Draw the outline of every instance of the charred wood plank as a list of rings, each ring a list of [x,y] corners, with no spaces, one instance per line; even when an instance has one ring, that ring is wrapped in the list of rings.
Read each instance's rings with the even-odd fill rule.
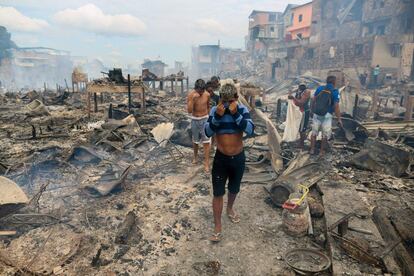
[[[390,219],[396,230],[396,231],[400,236],[405,245],[407,246],[413,257],[414,255],[414,227],[413,223],[414,219],[414,211],[408,208],[404,209],[394,210],[391,215]]]
[[[122,222],[118,228],[118,231],[115,240],[116,243],[121,244],[127,244],[128,242],[129,237],[131,234],[136,225],[136,217],[132,210],[131,212],[130,210],[126,216],[125,220]]]
[[[381,235],[388,244],[395,243],[401,239],[398,234],[395,230],[388,217],[387,213],[385,209],[381,207],[375,207],[373,211],[373,219]],[[403,275],[414,275],[414,261],[404,246],[401,243],[396,246],[394,250],[393,249],[394,256],[402,271]]]

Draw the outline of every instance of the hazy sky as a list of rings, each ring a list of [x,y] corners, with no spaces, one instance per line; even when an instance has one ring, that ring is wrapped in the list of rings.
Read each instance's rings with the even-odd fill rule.
[[[222,0],[218,1],[212,0],[111,0],[0,0],[0,25],[6,26],[12,34],[12,39],[21,47],[41,46],[70,51],[73,56],[83,56],[101,59],[108,67],[117,66],[125,67],[129,64],[139,65],[145,58],[160,58],[172,67],[175,60],[190,62],[191,56],[191,46],[201,44],[215,44],[219,40],[223,47],[244,48],[244,38],[247,33],[248,16],[253,9],[260,10],[283,11],[288,3],[303,4],[310,0]]]

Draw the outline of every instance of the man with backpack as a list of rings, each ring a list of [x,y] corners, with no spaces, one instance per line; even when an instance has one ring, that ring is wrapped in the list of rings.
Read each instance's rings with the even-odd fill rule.
[[[338,124],[342,127],[341,115],[339,105],[340,98],[339,91],[335,88],[336,80],[336,76],[327,76],[327,85],[318,87],[316,91],[312,100],[311,108],[313,115],[313,120],[311,142],[311,148],[310,153],[313,154],[315,153],[315,149],[316,139],[320,129],[322,132],[322,140],[320,154],[321,156],[324,155],[328,142],[332,132],[332,116],[334,112],[338,120]]]

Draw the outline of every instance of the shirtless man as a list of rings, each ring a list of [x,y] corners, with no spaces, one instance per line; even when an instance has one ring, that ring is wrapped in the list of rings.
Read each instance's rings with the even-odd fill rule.
[[[187,110],[190,115],[192,120],[191,125],[193,143],[194,155],[193,160],[193,164],[196,164],[198,160],[198,152],[199,144],[202,143],[204,148],[204,168],[205,172],[209,172],[209,163],[210,159],[209,155],[210,149],[210,139],[205,134],[204,129],[204,125],[207,121],[208,117],[209,109],[210,94],[205,91],[205,83],[203,79],[198,79],[195,83],[195,87],[193,91],[189,93],[187,101]]]
[[[205,132],[208,137],[215,135],[216,139],[217,147],[212,169],[213,199],[212,203],[215,227],[213,235],[209,238],[211,242],[219,242],[221,239],[221,233],[222,229],[221,220],[223,205],[223,197],[225,193],[225,185],[228,179],[228,190],[227,215],[234,224],[240,222],[239,216],[234,212],[233,207],[237,194],[240,189],[240,185],[245,167],[245,157],[243,147],[243,131],[252,136],[254,130],[254,126],[247,108],[237,102],[238,95],[236,87],[229,83],[224,85],[220,89],[220,99],[219,104],[211,109],[208,121],[205,125]]]

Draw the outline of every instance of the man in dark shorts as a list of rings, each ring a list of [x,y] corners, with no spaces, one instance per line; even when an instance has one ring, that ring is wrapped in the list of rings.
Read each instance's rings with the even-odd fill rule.
[[[294,96],[293,97],[290,93],[288,97],[288,98],[292,100],[293,100],[294,104],[299,107],[302,114],[302,117],[299,128],[300,139],[299,143],[299,147],[302,151],[304,148],[304,142],[306,139],[309,122],[310,116],[310,97],[311,93],[310,92],[307,88],[305,84],[300,84]]]
[[[239,216],[234,212],[233,207],[236,197],[240,189],[240,185],[243,175],[245,167],[245,156],[243,146],[243,132],[252,135],[254,131],[254,125],[250,117],[249,111],[244,105],[238,104],[237,99],[238,99],[237,90],[234,84],[229,83],[224,85],[220,88],[220,99],[219,104],[211,109],[208,121],[205,125],[205,132],[208,138],[215,135],[216,139],[217,147],[212,169],[213,199],[212,203],[215,227],[213,235],[210,237],[210,241],[217,242],[221,240],[221,230],[222,232],[221,218],[223,207],[223,197],[225,193],[225,185],[228,179],[228,192],[227,215],[234,224],[240,222]]]

